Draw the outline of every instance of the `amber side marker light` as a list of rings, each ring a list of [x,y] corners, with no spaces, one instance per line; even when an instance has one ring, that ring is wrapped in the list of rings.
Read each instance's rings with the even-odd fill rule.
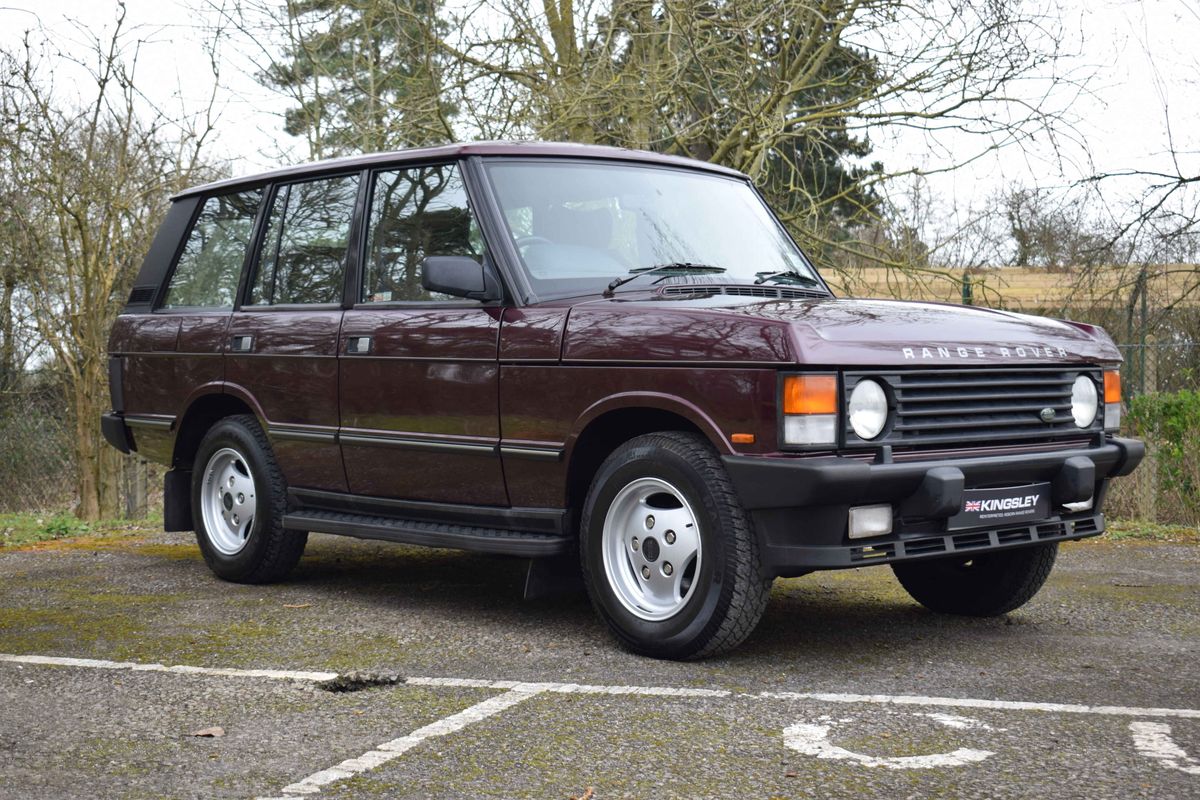
[[[1121,403],[1122,397],[1120,373],[1116,370],[1105,370],[1104,375],[1104,427],[1106,431],[1114,432],[1120,429],[1121,415]]]
[[[783,378],[782,407],[783,443],[790,445],[834,445],[837,439],[838,399],[837,375],[827,374],[811,375],[788,375]]]
[[[756,440],[755,435],[750,433],[733,433],[731,436],[731,441],[735,444],[754,444]]]

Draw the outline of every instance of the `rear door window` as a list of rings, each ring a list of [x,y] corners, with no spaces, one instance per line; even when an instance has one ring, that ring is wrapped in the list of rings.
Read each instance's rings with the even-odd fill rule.
[[[260,189],[210,197],[206,199],[182,249],[164,297],[162,308],[232,308],[237,291],[241,271],[253,233],[255,218],[263,195]]]
[[[348,247],[359,180],[358,174],[283,185],[275,191],[259,256],[257,274],[250,288],[249,305],[336,304],[341,302]]]

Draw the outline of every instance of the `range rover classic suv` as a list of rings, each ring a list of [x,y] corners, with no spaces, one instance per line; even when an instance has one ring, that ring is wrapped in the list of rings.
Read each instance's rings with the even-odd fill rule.
[[[348,158],[205,185],[175,197],[109,340],[112,409],[101,421],[110,444],[167,465],[164,517],[168,531],[194,530],[207,565],[224,580],[252,583],[282,580],[300,559],[310,531],[530,558],[529,592],[579,568],[594,606],[620,642],[638,653],[670,658],[700,657],[731,649],[751,633],[765,609],[772,579],[823,570],[888,564],[913,599],[937,612],[983,616],[1007,613],[1029,600],[1047,578],[1060,542],[1101,534],[1108,480],[1131,472],[1143,457],[1142,443],[1117,437],[1121,408],[1118,350],[1103,331],[1088,325],[954,305],[836,298],[743,174],[710,164],[640,152],[574,145],[479,143]]]

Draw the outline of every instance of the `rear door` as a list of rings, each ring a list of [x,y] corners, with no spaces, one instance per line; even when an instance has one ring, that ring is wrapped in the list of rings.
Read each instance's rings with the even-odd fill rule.
[[[276,185],[272,189],[266,219],[242,305],[233,313],[226,343],[226,381],[254,398],[266,421],[268,435],[284,476],[290,486],[336,491],[347,489],[336,433],[338,424],[338,346],[344,284],[361,175],[355,173]]]
[[[499,450],[497,350],[502,307],[427,292],[422,288],[419,264],[428,255],[461,255],[486,259],[486,250],[456,162],[449,162],[377,171],[372,174],[361,272],[353,307],[346,311],[342,328],[341,363],[341,441],[349,488],[355,494],[388,498],[483,505],[508,505]]]
[[[225,336],[262,197],[262,190],[257,188],[178,202],[194,204],[188,231],[180,247],[177,238],[171,244],[176,254],[153,314],[132,316],[115,327],[129,352],[113,353],[122,360],[126,422],[133,429],[135,445],[143,456],[165,463],[171,460],[178,418],[194,395],[218,389],[223,378],[222,356]]]

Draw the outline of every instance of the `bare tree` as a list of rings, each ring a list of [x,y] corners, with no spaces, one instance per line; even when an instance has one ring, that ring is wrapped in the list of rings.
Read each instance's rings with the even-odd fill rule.
[[[284,117],[284,131],[305,140],[310,155],[316,158],[452,141],[454,108],[442,86],[443,59],[429,43],[446,31],[439,0],[241,0],[232,6],[209,4],[224,24],[239,32],[260,83],[286,96],[291,104]]]
[[[1047,91],[1071,79],[1058,71],[1062,40],[1053,11],[1026,11],[1025,3],[952,0],[616,0],[605,2],[550,0],[532,6],[520,0],[477,0],[458,13],[436,44],[448,53],[447,85],[458,91],[456,105],[483,136],[519,134],[645,148],[717,161],[748,173],[763,186],[788,223],[806,236],[810,249],[827,253],[858,246],[857,255],[892,263],[892,255],[843,236],[846,220],[876,214],[874,187],[897,175],[863,160],[869,153],[871,136],[902,127],[924,131],[932,137],[951,132],[973,136],[978,144],[935,169],[948,171],[993,149],[1022,144],[1035,134],[1056,132],[1063,119],[1046,98],[1023,99],[1017,88],[1022,81],[1042,80]]]
[[[78,514],[87,520],[119,514],[120,455],[101,441],[98,417],[108,404],[105,355],[108,332],[172,192],[183,186],[200,166],[199,155],[212,123],[208,112],[186,121],[172,120],[143,102],[135,83],[137,44],[124,28],[125,8],[119,3],[115,26],[107,37],[91,37],[88,60],[68,65],[42,55],[46,39],[27,34],[22,51],[2,55],[5,127],[0,135],[0,161],[5,191],[10,197],[5,237],[18,261],[46,362],[62,372],[67,390],[77,468]],[[56,69],[86,76],[86,94],[76,99],[56,90]]]

